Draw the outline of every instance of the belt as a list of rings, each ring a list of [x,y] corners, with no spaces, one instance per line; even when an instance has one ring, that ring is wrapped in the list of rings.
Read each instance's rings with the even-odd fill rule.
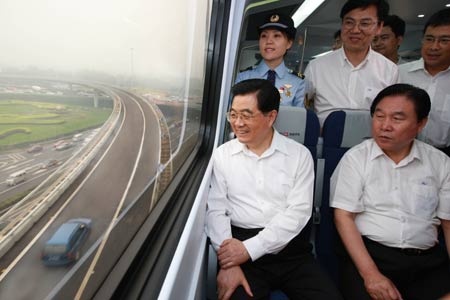
[[[440,245],[436,245],[428,249],[408,248],[404,248],[392,247],[384,245],[378,242],[372,240],[364,236],[363,235],[363,240],[368,243],[377,245],[384,248],[388,248],[402,253],[403,254],[410,256],[420,256],[429,254],[435,250]]]
[[[393,249],[397,249],[401,252],[406,255],[413,256],[419,256],[426,255],[430,253],[434,250],[435,247],[433,247],[428,249],[422,250],[424,249],[408,248],[395,248]]]

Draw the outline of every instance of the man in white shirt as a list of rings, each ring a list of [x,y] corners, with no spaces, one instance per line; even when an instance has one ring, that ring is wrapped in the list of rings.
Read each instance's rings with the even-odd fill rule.
[[[250,295],[255,299],[268,299],[271,289],[281,289],[292,299],[342,299],[330,279],[324,275],[311,253],[307,227],[312,211],[314,173],[312,157],[306,147],[281,135],[272,127],[276,119],[279,106],[279,92],[269,81],[262,79],[248,79],[237,84],[232,89],[233,99],[231,109],[227,114],[227,118],[237,138],[226,143],[217,148],[213,155],[213,172],[209,194],[206,221],[207,232],[217,253],[220,267],[217,278],[219,299],[248,299]]]
[[[422,133],[421,139],[430,144],[441,149],[450,157],[450,8],[446,8],[432,15],[425,26],[421,52],[423,57],[416,61],[405,64],[400,66],[400,82],[407,83],[417,86],[426,90],[431,98],[431,110],[428,122]]]
[[[374,299],[381,300],[392,300],[407,299],[424,300],[437,299],[450,291],[450,276],[448,256],[439,244],[438,231],[440,224],[444,232],[447,250],[450,254],[450,158],[430,145],[414,139],[426,124],[431,103],[428,94],[422,89],[406,84],[397,84],[386,88],[377,95],[371,107],[372,123],[372,138],[350,149],[341,160],[331,178],[330,197],[330,206],[335,208],[335,224],[346,250],[341,249],[339,269],[343,296],[348,300]]]
[[[380,34],[375,36],[372,42],[372,46],[373,50],[383,55],[389,59],[397,65],[404,64],[406,61],[402,59],[402,57],[398,55],[398,50],[403,40],[404,35],[406,26],[405,22],[401,18],[396,15],[390,15],[385,18],[382,29]]]
[[[324,56],[311,61],[305,70],[306,90],[308,101],[313,101],[313,105],[322,126],[327,116],[334,111],[344,109],[363,109],[368,110],[373,99],[381,89],[398,81],[398,70],[396,65],[382,55],[374,51],[370,47],[373,37],[380,33],[383,23],[383,19],[387,14],[389,7],[383,0],[364,0],[360,1],[350,0],[343,7],[340,14],[342,20],[341,29],[341,35],[343,47]]]

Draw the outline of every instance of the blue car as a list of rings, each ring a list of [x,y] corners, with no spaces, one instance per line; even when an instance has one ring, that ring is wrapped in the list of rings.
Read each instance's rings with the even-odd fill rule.
[[[72,219],[61,225],[58,229],[46,243],[41,256],[44,264],[48,266],[60,266],[69,264],[77,260],[80,256],[80,249],[90,230],[91,226],[92,220],[87,218],[79,218],[77,219]]]

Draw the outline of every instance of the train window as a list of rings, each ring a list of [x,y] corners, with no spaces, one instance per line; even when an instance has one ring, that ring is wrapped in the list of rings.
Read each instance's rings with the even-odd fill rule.
[[[5,0],[0,3],[0,37],[3,46],[0,64],[0,299],[91,298],[121,257],[144,222],[158,205],[158,201],[198,143],[200,134],[211,11],[210,1],[202,0],[149,1],[63,0]],[[91,219],[90,232],[79,248],[74,262],[67,267],[47,267],[40,259],[45,243],[62,223],[78,218]],[[9,185],[8,178],[19,171],[27,175]]]

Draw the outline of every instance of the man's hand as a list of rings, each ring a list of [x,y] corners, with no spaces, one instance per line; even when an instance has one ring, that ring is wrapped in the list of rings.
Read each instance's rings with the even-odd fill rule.
[[[250,259],[250,257],[243,243],[235,238],[224,240],[217,252],[217,254],[220,266],[225,269],[231,267],[238,266]]]
[[[366,277],[364,280],[365,287],[370,296],[375,300],[401,300],[402,298],[401,294],[391,280],[386,277],[379,272]]]
[[[233,267],[226,269],[220,269],[217,277],[218,295],[218,300],[228,300],[234,292],[238,286],[242,285],[244,289],[249,296],[253,297],[250,287],[247,281],[243,272],[239,266],[235,266],[237,267]]]

